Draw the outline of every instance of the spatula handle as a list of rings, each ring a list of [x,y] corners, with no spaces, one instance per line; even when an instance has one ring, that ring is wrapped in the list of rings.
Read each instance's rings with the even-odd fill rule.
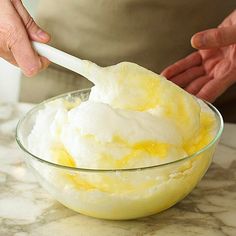
[[[84,60],[78,58],[67,53],[50,46],[49,45],[37,42],[33,41],[35,42],[32,42],[33,46],[35,49],[40,55],[45,57],[52,62],[63,67],[80,74],[85,77],[89,79],[91,73],[99,68],[97,65],[91,62]]]

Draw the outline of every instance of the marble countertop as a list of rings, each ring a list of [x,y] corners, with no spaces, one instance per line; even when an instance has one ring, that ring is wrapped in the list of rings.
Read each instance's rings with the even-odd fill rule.
[[[0,104],[0,236],[26,236],[30,235],[37,236],[81,236],[90,236],[117,235],[122,236],[131,235],[160,235],[167,236],[171,235],[180,236],[184,235],[189,236],[193,236],[198,235],[205,236],[236,236],[236,124],[225,124],[225,129],[211,166],[199,185],[194,189],[190,195],[173,207],[159,214],[137,220],[125,221],[112,221],[100,220],[84,216],[70,210],[60,204],[50,197],[38,184],[35,179],[25,166],[24,161],[24,153],[18,148],[14,138],[15,134],[15,129],[18,119],[33,105],[25,104]]]

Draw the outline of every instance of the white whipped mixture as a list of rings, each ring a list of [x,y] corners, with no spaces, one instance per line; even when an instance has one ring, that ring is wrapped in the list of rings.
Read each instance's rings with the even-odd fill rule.
[[[88,101],[69,102],[70,99],[57,99],[46,104],[37,114],[34,126],[28,138],[28,148],[34,154],[46,160],[62,165],[84,168],[108,169],[116,169],[116,171],[76,171],[51,166],[31,159],[30,164],[37,173],[40,182],[56,199],[75,211],[91,216],[108,219],[132,219],[157,213],[173,205],[187,195],[196,185],[204,174],[210,164],[216,143],[200,154],[192,158],[163,166],[132,171],[117,171],[119,169],[156,165],[180,159],[201,149],[212,140],[218,128],[218,123],[214,114],[208,106],[161,76],[132,63],[121,63],[115,66],[100,68],[88,63],[83,73],[96,85],[92,88]]]
[[[44,109],[39,111],[32,131],[28,138],[28,147],[32,153],[49,161],[64,165],[86,168],[130,168],[161,164],[182,158],[197,151],[209,143],[212,139],[216,128],[214,113],[205,104],[163,77],[132,63],[122,63],[118,65],[100,69],[97,73],[90,73],[89,78],[95,85],[92,89],[88,100],[68,105],[67,101],[60,99],[46,104]]]

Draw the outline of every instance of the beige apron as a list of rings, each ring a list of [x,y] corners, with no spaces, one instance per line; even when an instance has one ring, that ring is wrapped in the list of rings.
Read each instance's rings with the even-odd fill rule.
[[[128,61],[135,62],[158,73],[167,66],[193,51],[190,44],[190,38],[196,32],[217,26],[232,10],[236,8],[236,0],[230,0],[225,1],[219,0],[196,0],[194,1],[184,0],[84,0],[41,0],[39,4],[37,22],[52,35],[51,45],[81,58],[90,60],[102,66],[107,66],[123,61]],[[55,95],[65,92],[91,86],[92,84],[85,79],[73,73],[52,65],[51,67],[32,79],[22,78],[20,98],[21,101],[38,102]]]

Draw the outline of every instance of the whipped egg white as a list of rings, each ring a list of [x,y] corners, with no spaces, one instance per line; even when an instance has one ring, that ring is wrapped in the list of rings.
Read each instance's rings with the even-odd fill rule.
[[[200,150],[212,141],[218,128],[218,122],[213,111],[202,101],[189,94],[163,77],[132,63],[121,63],[117,65],[92,71],[88,67],[87,77],[96,85],[92,88],[88,99],[72,101],[66,98],[59,98],[45,103],[42,109],[37,113],[34,126],[28,138],[28,149],[35,155],[50,162],[65,166],[83,168],[76,171],[44,165],[35,161],[31,164],[39,173],[41,184],[58,200],[70,208],[83,214],[106,219],[131,219],[157,213],[171,206],[187,195],[203,176],[211,161],[215,145],[197,156],[174,163],[169,163],[181,159]],[[117,170],[101,172],[97,169],[110,169]],[[138,168],[134,171],[119,171],[132,168]],[[157,166],[168,162],[169,164],[164,166]],[[158,167],[142,169],[149,166]],[[96,169],[95,171],[89,171],[85,169]]]
[[[80,102],[71,106],[62,100],[57,100],[46,105],[44,109],[39,112],[33,129],[28,139],[28,146],[33,153],[53,162],[62,161],[61,154],[65,152],[67,161],[77,167],[88,168],[114,168],[129,168],[156,165],[179,159],[191,154],[208,143],[213,136],[215,118],[213,112],[197,99],[163,77],[132,63],[121,63],[107,69],[107,71],[92,79],[95,84],[87,101]],[[203,126],[208,132],[202,132]],[[204,122],[208,122],[207,127]]]

